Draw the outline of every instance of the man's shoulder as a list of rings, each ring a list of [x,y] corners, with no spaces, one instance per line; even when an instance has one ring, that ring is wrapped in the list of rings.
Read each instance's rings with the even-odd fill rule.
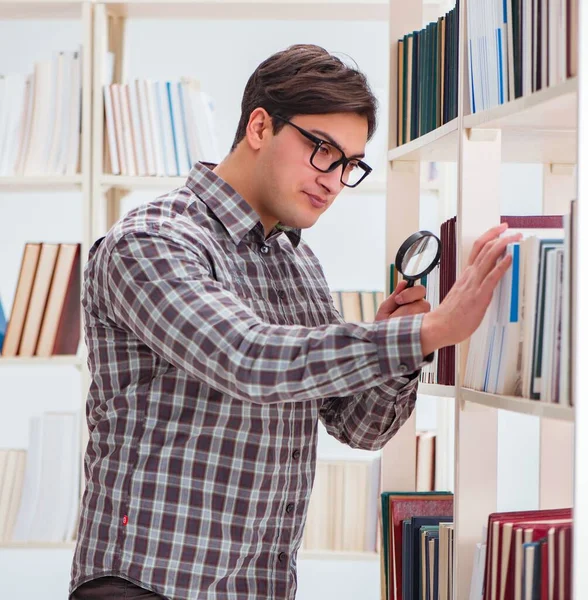
[[[127,213],[112,227],[105,237],[106,244],[109,248],[113,248],[126,238],[130,236],[143,234],[161,237],[182,244],[195,245],[199,246],[206,243],[211,233],[210,217],[207,215],[206,206],[188,187],[180,187],[151,201],[136,207]]]

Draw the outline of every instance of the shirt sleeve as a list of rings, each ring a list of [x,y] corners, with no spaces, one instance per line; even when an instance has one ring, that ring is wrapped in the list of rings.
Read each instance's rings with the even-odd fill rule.
[[[200,252],[156,229],[147,231],[128,233],[112,244],[106,255],[107,283],[106,297],[112,319],[120,326],[126,328],[154,352],[176,367],[214,389],[238,399],[261,404],[348,396],[357,394],[416,370],[423,361],[420,341],[421,315],[371,324],[336,323],[312,328],[300,326],[278,326],[265,323],[235,294],[214,278],[213,269],[203,248]]]
[[[351,447],[368,450],[380,450],[388,442],[414,411],[420,368],[408,375],[393,377],[360,394],[344,397],[330,398],[324,401],[319,412],[320,418],[328,433],[343,443]],[[334,322],[343,324],[344,320],[331,301],[331,305]],[[423,363],[429,363],[434,357],[434,353],[423,359]],[[405,319],[401,317],[389,319],[387,322]]]

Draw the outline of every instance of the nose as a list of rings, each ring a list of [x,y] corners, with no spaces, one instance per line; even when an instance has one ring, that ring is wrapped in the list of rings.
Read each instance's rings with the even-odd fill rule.
[[[342,171],[343,166],[339,165],[338,167],[331,172],[327,173],[318,172],[317,181],[329,194],[338,194],[342,189],[344,187],[341,181]]]

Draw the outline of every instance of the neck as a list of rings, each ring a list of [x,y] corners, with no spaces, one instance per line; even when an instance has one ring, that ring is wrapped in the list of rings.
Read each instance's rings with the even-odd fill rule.
[[[228,155],[221,163],[214,168],[213,172],[229,184],[251,207],[257,214],[264,229],[266,238],[279,221],[270,215],[264,210],[261,195],[257,189],[253,175],[255,171],[253,166],[246,156],[243,156],[244,151],[239,145],[235,150]]]

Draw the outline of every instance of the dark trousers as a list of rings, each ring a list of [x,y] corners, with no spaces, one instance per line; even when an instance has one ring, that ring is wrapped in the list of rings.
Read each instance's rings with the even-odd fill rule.
[[[109,576],[98,578],[83,584],[74,591],[68,600],[166,600],[163,596],[142,588],[122,578]]]

